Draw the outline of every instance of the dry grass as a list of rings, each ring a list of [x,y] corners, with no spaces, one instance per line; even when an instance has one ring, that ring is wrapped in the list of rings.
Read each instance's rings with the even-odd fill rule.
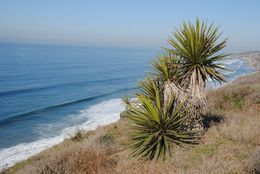
[[[204,123],[207,130],[201,141],[201,143],[193,147],[187,146],[182,147],[176,146],[172,146],[172,154],[166,161],[148,162],[140,161],[128,156],[127,143],[128,123],[124,118],[116,123],[103,127],[99,128],[95,131],[77,134],[76,136],[25,161],[16,165],[5,171],[5,173],[42,173],[46,174],[51,173],[86,173],[95,174],[99,173],[124,174],[132,174],[136,173],[145,174],[167,174],[174,173],[183,174],[194,174],[198,173],[202,174],[241,173],[259,173],[260,164],[260,80],[260,73],[247,77],[241,78],[226,86],[216,90],[208,92],[208,106],[205,115]]]
[[[255,148],[257,149],[253,152],[248,161],[247,168],[247,172],[250,173],[254,173],[259,174],[260,172],[260,147],[257,147],[259,148]]]
[[[32,169],[29,168],[25,173],[30,173],[28,172],[37,173],[47,174],[60,173],[68,174],[73,173],[90,173],[88,174],[95,173],[105,173],[105,171],[112,169],[115,164],[115,160],[113,160],[110,156],[111,153],[109,148],[105,147],[88,147],[84,146],[81,144],[77,144],[61,152],[59,152],[55,155],[55,159],[46,161],[44,166],[39,165],[39,168],[32,172]]]

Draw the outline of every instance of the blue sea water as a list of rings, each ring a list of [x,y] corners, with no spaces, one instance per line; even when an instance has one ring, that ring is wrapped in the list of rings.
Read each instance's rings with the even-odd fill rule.
[[[87,130],[93,129],[97,126],[107,124],[116,121],[124,108],[119,97],[132,93],[137,90],[137,82],[142,79],[148,69],[148,64],[156,54],[156,50],[102,48],[66,46],[15,44],[0,43],[0,155],[0,169],[4,167],[26,158],[44,149],[60,142],[67,136],[73,135],[77,131],[82,129]],[[235,71],[229,73],[229,80],[252,72],[252,69],[239,59],[232,59],[222,62]]]

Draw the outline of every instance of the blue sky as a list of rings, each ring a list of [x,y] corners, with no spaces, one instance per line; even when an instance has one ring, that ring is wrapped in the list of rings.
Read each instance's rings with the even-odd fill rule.
[[[210,21],[215,20],[216,25],[221,25],[220,30],[224,32],[223,37],[229,37],[227,50],[235,52],[260,50],[260,0],[216,0],[212,1],[208,0],[153,0],[94,0],[90,1],[86,0],[45,0],[41,1],[33,0],[0,0],[0,42],[17,42],[38,43],[80,45],[110,47],[152,48],[159,48],[167,45],[167,40],[174,28],[182,23],[183,20],[189,20],[193,21],[197,16]]]

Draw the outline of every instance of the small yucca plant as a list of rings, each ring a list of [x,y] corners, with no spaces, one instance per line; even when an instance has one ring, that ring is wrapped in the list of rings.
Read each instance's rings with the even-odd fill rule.
[[[186,113],[182,108],[183,105],[181,103],[176,109],[174,106],[174,96],[167,105],[168,106],[163,106],[162,101],[158,87],[154,83],[150,82],[149,88],[152,93],[153,99],[148,95],[144,95],[140,94],[138,97],[139,105],[132,105],[129,109],[126,117],[133,123],[133,127],[130,129],[130,133],[131,147],[132,151],[131,155],[150,160],[157,159],[162,156],[165,160],[166,154],[170,154],[171,143],[177,143],[175,144],[186,143],[197,143],[197,137],[195,132],[191,132],[183,131],[181,129],[185,121]]]
[[[125,97],[121,97],[123,98],[121,99],[124,104],[126,107],[126,108],[130,107],[131,103],[131,97],[127,96],[123,96]]]
[[[165,55],[158,55],[156,59],[151,62],[151,67],[153,71],[149,73],[156,77],[156,79],[162,83],[164,83],[171,80],[172,77],[174,76],[175,72],[173,68],[170,68],[171,65],[174,61],[174,59],[170,59]]]

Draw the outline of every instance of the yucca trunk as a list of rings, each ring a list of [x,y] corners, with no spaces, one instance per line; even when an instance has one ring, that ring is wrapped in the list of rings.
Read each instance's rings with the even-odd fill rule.
[[[189,98],[190,102],[189,101],[190,105],[189,111],[190,111],[189,117],[187,121],[187,124],[190,125],[190,129],[196,129],[203,130],[202,118],[202,114],[206,104],[206,98],[205,85],[205,81],[202,76],[200,72],[196,69],[195,68],[190,77],[190,83],[188,91]]]
[[[164,106],[167,106],[168,102],[169,102],[171,97],[175,97],[175,102],[174,100],[175,105],[174,106],[176,105],[184,102],[188,99],[187,92],[178,85],[173,82],[170,81],[166,81],[164,85]]]
[[[205,81],[202,77],[201,73],[199,71],[195,70],[194,70],[189,78],[189,85],[187,89],[181,87],[181,86],[170,81],[165,82],[164,87],[164,106],[166,106],[172,96],[175,96],[175,100],[174,103],[175,106],[185,102],[185,103],[184,107],[189,113],[188,117],[187,117],[185,129],[190,130],[194,130],[194,129],[202,131],[203,130],[202,119],[202,114],[205,107],[206,100],[205,85]]]
[[[189,92],[192,97],[200,101],[205,104],[205,81],[202,77],[201,72],[196,69],[194,69],[190,78],[190,82],[189,91],[191,92]]]

